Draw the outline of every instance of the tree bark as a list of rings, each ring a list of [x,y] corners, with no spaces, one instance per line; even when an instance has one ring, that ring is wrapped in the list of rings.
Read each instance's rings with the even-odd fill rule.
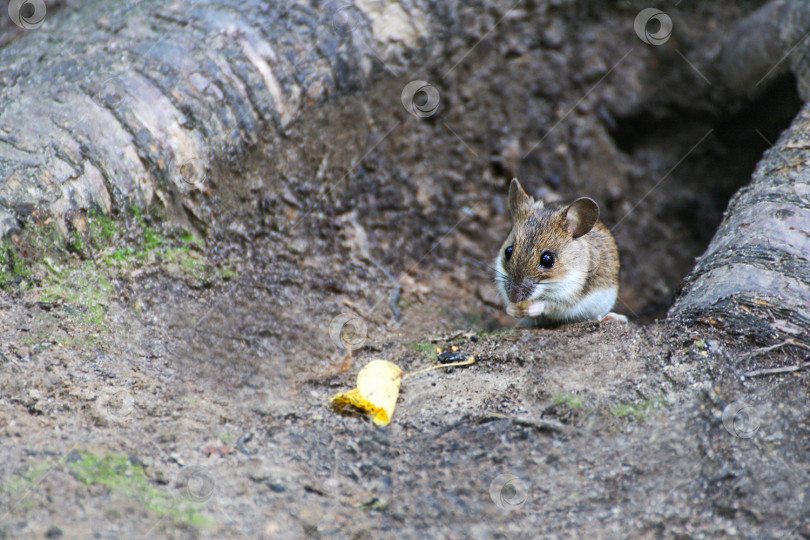
[[[214,159],[238,160],[244,150],[260,140],[272,143],[307,108],[335,93],[361,88],[396,57],[425,43],[432,32],[427,1],[328,1],[315,8],[294,3],[251,0],[200,0],[192,3],[146,0],[126,3],[87,0],[73,10],[63,9],[0,51],[0,198],[0,234],[5,235],[24,219],[54,220],[63,231],[72,212],[96,208],[104,212],[131,201],[145,208],[157,200],[170,209],[204,221],[193,195],[206,189],[205,172]],[[431,22],[437,24],[435,13],[442,11],[433,7]]]
[[[105,212],[133,201],[144,208],[158,201],[174,212],[205,223],[195,195],[206,190],[206,170],[214,160],[237,161],[252,144],[277,141],[302,112],[331,95],[361,89],[406,53],[432,46],[440,48],[445,27],[452,25],[452,9],[432,0],[331,0],[317,6],[254,0],[200,0],[192,3],[143,0],[127,4],[88,0],[74,9],[65,7],[0,50],[0,220],[0,234],[5,235],[25,219],[52,220],[64,231],[73,212],[96,208]],[[810,112],[807,107],[758,166],[751,185],[737,193],[715,238],[687,280],[671,314],[694,319],[721,318],[763,336],[804,338],[810,329],[810,293],[808,171],[808,135]],[[716,68],[724,85],[721,93],[751,96],[761,92],[769,80],[790,67],[798,77],[803,98],[810,99],[810,9],[806,2],[775,0],[739,24],[719,54]]]
[[[810,185],[810,105],[805,105],[790,127],[764,156],[755,170],[751,184],[740,190],[731,200],[722,223],[706,251],[685,281],[682,293],[670,311],[670,315],[711,322],[722,321],[734,329],[764,340],[792,338],[810,343]],[[733,91],[749,95],[757,94],[776,73],[790,67],[796,75],[801,96],[806,102],[810,96],[810,45],[806,39],[810,30],[810,6],[805,2],[786,2],[779,0],[769,4],[739,24],[725,42],[717,70],[726,76],[721,79]]]

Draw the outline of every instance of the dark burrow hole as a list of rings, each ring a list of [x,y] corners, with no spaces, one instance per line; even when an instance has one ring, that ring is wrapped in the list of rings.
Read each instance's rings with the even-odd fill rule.
[[[664,316],[678,294],[680,283],[693,266],[694,258],[703,253],[717,230],[729,201],[736,191],[750,182],[753,171],[765,152],[789,126],[801,107],[795,76],[787,75],[777,80],[760,97],[733,113],[715,117],[689,110],[672,111],[669,115],[655,117],[647,111],[631,117],[617,118],[610,132],[617,146],[647,170],[654,170],[654,164],[666,164],[666,171],[688,155],[672,172],[671,176],[650,194],[647,203],[655,205],[654,215],[659,225],[674,231],[666,250],[654,243],[646,244],[643,236],[637,235],[638,242],[631,242],[638,250],[649,249],[655,253],[630,253],[630,259],[636,256],[639,264],[658,266],[649,270],[665,277],[668,291],[655,295],[651,294],[637,305],[643,306],[637,314],[642,321]],[[711,129],[713,133],[691,153],[690,149]]]

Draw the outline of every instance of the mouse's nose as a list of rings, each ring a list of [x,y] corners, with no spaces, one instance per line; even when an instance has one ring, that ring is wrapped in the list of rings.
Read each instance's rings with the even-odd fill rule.
[[[507,292],[508,299],[512,303],[519,303],[528,300],[534,287],[530,280],[525,280],[519,283],[511,283]]]

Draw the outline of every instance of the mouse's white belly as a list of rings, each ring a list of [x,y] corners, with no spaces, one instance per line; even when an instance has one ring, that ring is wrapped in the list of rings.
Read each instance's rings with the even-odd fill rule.
[[[541,316],[528,319],[531,322],[543,324],[554,323],[572,322],[588,320],[597,320],[606,315],[610,312],[614,305],[617,297],[618,287],[613,288],[597,290],[590,293],[574,305],[563,310],[553,310],[553,304],[547,304],[546,310]]]
[[[615,303],[617,296],[618,288],[612,288],[595,291],[584,298],[572,308],[567,313],[569,317],[580,319],[589,319],[602,317],[608,314],[612,309]]]

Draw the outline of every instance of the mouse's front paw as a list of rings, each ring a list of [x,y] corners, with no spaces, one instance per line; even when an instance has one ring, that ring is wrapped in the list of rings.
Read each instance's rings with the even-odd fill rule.
[[[507,313],[512,316],[517,318],[536,317],[542,315],[546,307],[545,302],[541,301],[535,301],[533,302],[522,302],[518,304],[509,304],[507,307]]]
[[[508,304],[506,310],[508,315],[517,318],[523,317],[523,310],[516,305],[510,304]]]
[[[527,313],[529,317],[537,317],[542,316],[546,308],[545,302],[540,301],[536,301],[528,306]]]
[[[625,315],[614,313],[616,312],[611,312],[600,318],[598,322],[608,322],[627,323],[628,319]]]

